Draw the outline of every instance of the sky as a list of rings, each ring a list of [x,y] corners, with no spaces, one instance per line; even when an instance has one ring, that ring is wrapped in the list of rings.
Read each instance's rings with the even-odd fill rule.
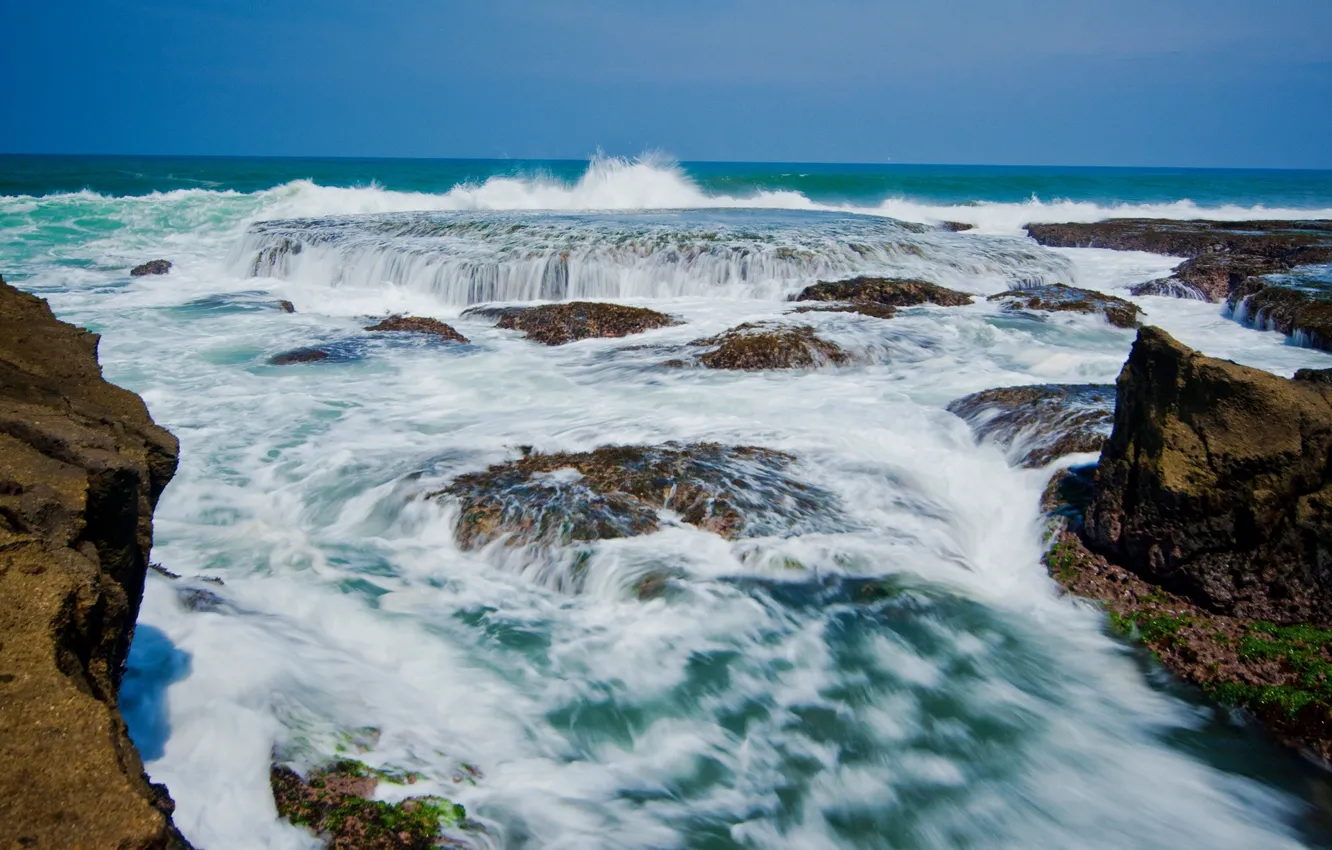
[[[1332,168],[1332,0],[757,0],[126,0],[14,0],[0,5],[0,30],[10,34],[0,55],[0,152],[325,156],[580,158],[600,149],[620,156],[658,150],[682,160]]]

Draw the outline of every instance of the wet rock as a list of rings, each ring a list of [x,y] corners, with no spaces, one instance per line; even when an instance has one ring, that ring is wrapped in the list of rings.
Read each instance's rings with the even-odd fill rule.
[[[1098,467],[1095,496],[1087,516],[1087,536],[1093,548],[1142,577],[1214,613],[1283,624],[1332,621],[1332,387],[1312,381],[1296,381],[1198,354],[1154,327],[1142,328],[1118,382],[1114,428]]]
[[[662,446],[614,446],[578,453],[533,454],[457,478],[450,486],[429,496],[457,501],[461,512],[455,536],[462,549],[475,549],[500,539],[510,546],[567,544],[642,535],[660,529],[662,509],[678,514],[681,521],[728,538],[784,533],[827,522],[821,516],[836,502],[831,496],[790,477],[788,470],[796,459],[784,453],[758,447],[668,443]]]
[[[270,365],[288,365],[320,361],[329,359],[331,355],[328,351],[317,348],[299,348],[273,356],[268,361]]]
[[[942,221],[938,226],[940,230],[951,232],[964,232],[974,229],[975,225],[967,223],[952,221]]]
[[[1259,278],[1249,278],[1234,289],[1227,302],[1227,311],[1239,321],[1250,326],[1276,329],[1304,346],[1332,351],[1332,286],[1325,289],[1293,286]]]
[[[1116,390],[1112,385],[1084,384],[1022,386],[987,390],[958,399],[948,405],[947,409],[967,422],[980,439],[991,440],[1006,448],[1022,466],[1034,468],[1044,466],[1064,455],[1100,451],[1111,430]]]
[[[859,277],[849,280],[817,283],[802,290],[793,300],[798,301],[831,301],[860,303],[865,302],[896,307],[908,307],[928,303],[944,306],[963,306],[973,303],[972,296],[924,281],[907,279]]]
[[[773,369],[806,369],[829,365],[841,365],[850,361],[850,356],[837,345],[817,336],[813,328],[806,325],[793,326],[762,322],[758,323],[745,323],[716,336],[692,341],[690,346],[711,348],[695,358],[697,363],[707,368],[751,371]],[[677,365],[689,365],[689,361],[672,361]]]
[[[392,315],[371,326],[367,326],[364,330],[376,332],[406,332],[430,334],[438,336],[442,341],[465,343],[470,341],[446,323],[431,318],[397,315]]]
[[[142,264],[133,268],[130,273],[133,277],[152,275],[163,275],[168,273],[172,267],[172,263],[163,259],[157,259]]]
[[[989,301],[1002,303],[1004,312],[1072,312],[1103,315],[1108,322],[1116,327],[1127,328],[1135,327],[1138,322],[1137,316],[1142,311],[1135,305],[1117,297],[1093,291],[1074,288],[1061,284],[1048,285],[1011,290],[988,297]]]
[[[526,338],[549,345],[559,345],[587,338],[617,338],[678,324],[671,316],[645,308],[598,302],[572,302],[529,307],[489,308],[473,308],[463,314],[498,318],[497,327],[522,331]]]
[[[893,319],[898,309],[890,305],[869,301],[857,301],[845,304],[833,304],[829,306],[804,306],[796,308],[793,312],[800,314],[814,312],[845,312],[856,313],[878,319]]]
[[[1313,369],[1303,368],[1296,371],[1292,379],[1298,381],[1303,381],[1320,384],[1332,385],[1332,369]]]
[[[280,300],[278,303],[278,307],[285,313],[292,314],[296,312],[294,305],[290,300]]]
[[[315,770],[305,779],[288,767],[274,764],[270,771],[270,784],[278,813],[294,825],[306,827],[324,839],[327,850],[432,850],[439,847],[469,847],[469,843],[442,835],[445,830],[468,829],[465,808],[441,797],[429,796],[411,797],[395,804],[371,799],[381,781],[411,783],[415,776],[376,770],[356,761],[343,760]]]
[[[176,469],[178,444],[173,436],[153,423],[140,397],[104,381],[97,360],[98,335],[56,320],[45,301],[0,283],[0,600],[0,675],[0,833],[6,846],[50,848],[102,847],[188,848],[172,823],[170,796],[149,782],[117,706],[121,678],[142,597],[152,542],[152,509]]]

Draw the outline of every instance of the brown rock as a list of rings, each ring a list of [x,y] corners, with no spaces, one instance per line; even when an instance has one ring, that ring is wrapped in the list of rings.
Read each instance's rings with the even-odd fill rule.
[[[1242,317],[1245,323],[1262,328],[1271,327],[1309,347],[1332,351],[1332,292],[1284,286],[1255,277],[1247,279],[1233,290],[1227,302],[1227,310],[1236,317]]]
[[[849,280],[817,283],[802,290],[793,300],[800,301],[821,301],[868,302],[895,307],[908,307],[928,303],[944,306],[963,306],[973,303],[972,296],[924,281],[909,279],[859,277]]]
[[[163,275],[168,273],[172,267],[172,263],[166,260],[160,259],[156,259],[145,263],[135,267],[130,272],[131,276]]]
[[[677,324],[676,320],[668,315],[644,308],[598,302],[571,302],[530,307],[498,308],[473,308],[463,314],[498,318],[497,327],[522,331],[526,338],[549,345],[559,345],[587,338],[617,338]]]
[[[170,821],[173,804],[163,788],[150,784],[115,703],[140,603],[152,540],[152,509],[177,466],[177,440],[152,422],[140,398],[103,380],[97,360],[98,335],[57,321],[44,301],[0,283],[0,599],[0,763],[0,836],[5,846],[59,848],[112,847],[139,850],[189,847]]]
[[[272,365],[289,365],[326,360],[331,356],[329,352],[316,348],[299,348],[273,356],[268,362]]]
[[[446,323],[430,318],[396,315],[392,315],[371,326],[367,326],[364,330],[379,332],[408,332],[432,334],[438,336],[442,341],[465,343],[470,341]]]
[[[698,362],[708,368],[753,371],[771,369],[805,369],[828,365],[839,365],[849,362],[850,358],[839,346],[817,336],[813,328],[806,325],[793,326],[770,323],[744,323],[717,336],[693,341],[689,345],[712,348],[698,357]]]
[[[991,440],[1010,450],[1017,449],[1021,466],[1032,468],[1044,466],[1064,455],[1100,451],[1110,432],[1115,398],[1114,387],[1108,385],[1084,384],[1080,385],[1044,385],[1012,387],[987,390],[958,399],[948,405],[947,409],[970,424],[978,439]]]
[[[294,305],[290,300],[281,300],[277,302],[279,307],[284,313],[292,314],[296,312]]]
[[[869,301],[856,301],[851,303],[841,304],[833,304],[829,306],[804,306],[796,308],[794,312],[798,314],[813,312],[850,312],[880,319],[893,319],[898,309],[890,305]]]
[[[1089,290],[1078,289],[1061,284],[1054,284],[1011,290],[991,296],[986,300],[1002,302],[1004,312],[1073,312],[1103,315],[1110,324],[1123,328],[1130,328],[1137,325],[1140,309],[1135,305],[1120,298]]]

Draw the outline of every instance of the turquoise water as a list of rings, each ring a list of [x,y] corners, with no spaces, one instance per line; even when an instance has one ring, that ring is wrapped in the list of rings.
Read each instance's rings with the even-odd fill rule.
[[[152,778],[170,785],[184,834],[209,850],[312,847],[311,837],[277,819],[266,780],[273,754],[304,768],[353,747],[369,764],[421,772],[423,783],[386,794],[442,793],[463,803],[485,832],[459,837],[477,846],[515,848],[1229,848],[1326,846],[1324,775],[1163,675],[1145,655],[1109,632],[1099,611],[1059,596],[1042,568],[1038,499],[1049,471],[1014,468],[1004,447],[980,443],[944,406],[961,395],[999,385],[1113,382],[1134,335],[1093,318],[1004,315],[997,304],[906,309],[889,322],[840,313],[792,315],[786,297],[814,281],[867,273],[917,276],[981,296],[1029,283],[1067,283],[1128,297],[1127,287],[1167,274],[1176,260],[1143,254],[1044,249],[1024,237],[1021,224],[1118,215],[1332,217],[1329,173],[707,164],[602,159],[579,163],[1,157],[0,274],[48,298],[59,316],[99,331],[105,375],[143,395],[155,418],[182,439],[181,469],[158,507],[154,558],[182,579],[150,575],[122,701]],[[770,446],[798,457],[792,473],[822,495],[827,516],[784,532],[730,542],[666,518],[666,530],[576,551],[460,550],[452,537],[457,508],[423,496],[530,445],[546,452],[675,440]],[[747,321],[805,322],[853,354],[851,365],[803,372],[733,374],[662,368],[690,342]],[[681,324],[633,337],[544,348],[462,313],[470,304],[606,298],[670,312]],[[1225,318],[1216,304],[1143,296],[1147,319],[1201,350],[1285,374],[1332,358]],[[437,317],[467,335],[468,346],[368,334],[362,329],[387,311]],[[337,352],[325,362],[276,368],[271,355],[314,344]],[[669,593],[644,602],[634,590],[645,575],[670,575]],[[130,278],[130,267],[159,256],[175,263],[169,276]],[[941,220],[975,224],[967,234],[936,229]]]

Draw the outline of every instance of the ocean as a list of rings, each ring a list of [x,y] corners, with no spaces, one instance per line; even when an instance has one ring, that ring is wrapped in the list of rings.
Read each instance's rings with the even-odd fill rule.
[[[207,850],[318,847],[312,836],[278,819],[268,784],[273,758],[305,768],[349,753],[374,766],[419,772],[421,782],[386,794],[439,793],[461,802],[485,831],[471,840],[495,848],[1270,848],[1332,846],[1323,773],[1169,677],[1091,606],[1060,595],[1043,568],[1039,499],[1049,472],[1022,468],[944,409],[960,395],[1009,384],[1114,382],[1135,335],[1091,316],[1017,317],[980,298],[971,307],[909,307],[888,322],[848,313],[806,313],[798,319],[853,354],[853,364],[802,371],[741,373],[663,368],[668,351],[742,323],[783,318],[802,286],[863,274],[916,277],[981,296],[1029,283],[1065,283],[1127,297],[1184,344],[1279,374],[1332,366],[1332,356],[1235,322],[1215,303],[1127,294],[1128,286],[1166,275],[1178,260],[1148,254],[1036,246],[1021,225],[1127,216],[1228,219],[1332,217],[1332,172],[671,162],[656,156],[571,162],[0,156],[0,275],[48,299],[59,318],[97,330],[105,377],[142,395],[156,420],[181,438],[181,468],[157,507],[154,560],[181,579],[150,573],[121,701],[152,780],[169,785],[183,834]],[[570,551],[461,550],[452,535],[457,509],[425,495],[530,446],[545,452],[671,441],[763,446],[792,454],[799,477],[829,496],[821,520],[791,533],[728,540],[686,525]],[[681,323],[635,336],[545,348],[463,312],[469,305],[607,299],[668,312]],[[458,346],[362,331],[386,312],[439,317],[471,339]],[[273,367],[271,356],[308,345],[337,352],[325,362]],[[670,592],[644,601],[635,590],[646,575],[670,575]],[[130,277],[130,267],[159,256],[175,264],[167,276]],[[879,590],[869,600],[853,591],[866,578]]]

